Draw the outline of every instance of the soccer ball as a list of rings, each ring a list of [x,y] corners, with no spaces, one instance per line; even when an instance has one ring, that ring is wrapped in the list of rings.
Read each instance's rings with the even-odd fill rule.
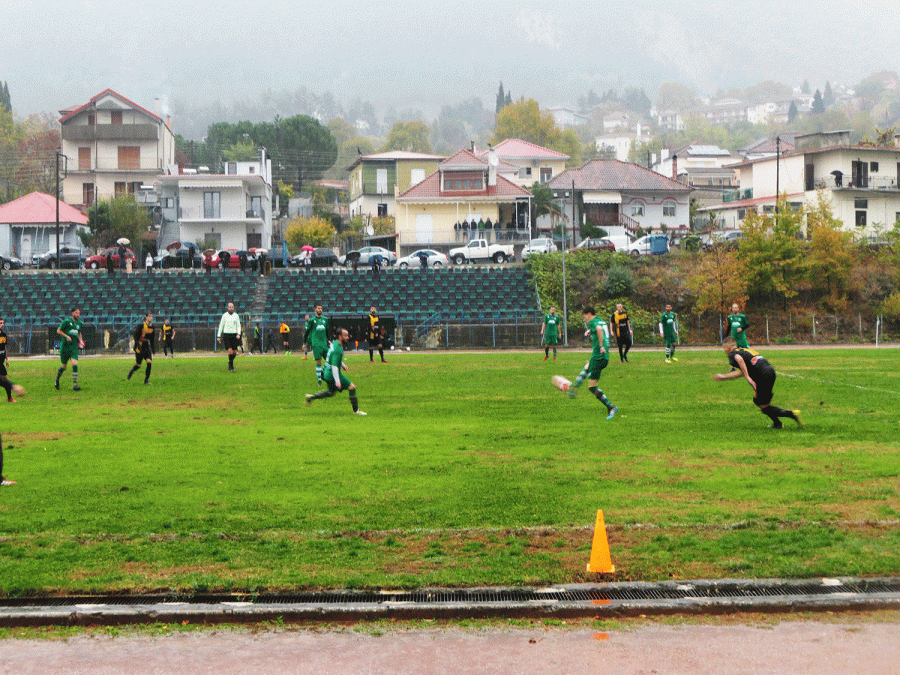
[[[406,348],[407,353],[408,352],[412,349],[408,346]]]
[[[563,392],[568,392],[571,382],[566,378],[560,375],[554,375],[551,379],[553,385],[558,389]]]
[[[20,396],[25,394],[26,393],[24,388],[20,385],[16,384],[14,384],[12,388],[13,392]]]

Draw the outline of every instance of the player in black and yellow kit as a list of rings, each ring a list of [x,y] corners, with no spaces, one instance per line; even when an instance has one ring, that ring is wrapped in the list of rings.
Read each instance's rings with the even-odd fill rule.
[[[160,330],[160,338],[164,346],[164,357],[170,354],[172,359],[174,357],[173,339],[174,337],[175,331],[174,327],[170,324],[170,319],[166,318],[163,325]]]
[[[370,307],[368,341],[370,358],[370,362],[374,362],[374,349],[377,348],[382,362],[386,362],[384,355],[382,341],[382,332],[383,328],[375,307]]]
[[[24,389],[10,380],[8,374],[8,356],[7,349],[8,339],[4,329],[5,325],[5,319],[0,317],[0,386],[7,392],[8,402],[13,403],[17,402],[13,395],[14,392],[18,394],[24,393]]]
[[[776,379],[776,372],[769,362],[756,351],[737,347],[733,338],[727,338],[723,343],[723,348],[733,369],[730,373],[722,374],[717,374],[713,376],[716,381],[724,381],[744,377],[754,391],[753,402],[759,407],[762,412],[772,420],[771,429],[781,429],[783,425],[780,418],[787,418],[792,419],[802,428],[802,423],[797,410],[787,410],[771,405],[774,384]]]
[[[146,314],[142,323],[138,325],[134,332],[134,348],[136,363],[132,368],[128,374],[127,379],[131,379],[132,375],[138,370],[142,361],[146,362],[144,385],[149,384],[149,380],[152,367],[152,356],[155,349],[155,329],[153,325],[153,313]]]
[[[617,303],[615,312],[611,315],[610,325],[616,337],[620,358],[620,362],[628,362],[627,354],[633,343],[633,329],[627,313],[624,308],[622,303]]]

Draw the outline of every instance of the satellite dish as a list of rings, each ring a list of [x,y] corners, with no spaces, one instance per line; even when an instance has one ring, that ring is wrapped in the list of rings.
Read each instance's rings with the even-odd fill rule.
[[[373,236],[375,232],[374,233],[374,228],[370,225],[369,224],[366,228],[366,234],[369,236]]]

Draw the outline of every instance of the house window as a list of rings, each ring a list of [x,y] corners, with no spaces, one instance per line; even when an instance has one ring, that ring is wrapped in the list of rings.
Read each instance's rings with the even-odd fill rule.
[[[114,182],[114,196],[117,197],[126,193],[126,182]]]
[[[136,169],[140,169],[140,147],[136,146],[118,146],[118,168],[123,170]]]
[[[644,217],[644,203],[636,203],[631,206],[631,217],[633,218]]]
[[[377,216],[380,218],[387,217],[388,213],[388,205],[385,203],[379,203],[377,206]]]
[[[859,199],[854,201],[854,208],[857,209],[867,209],[867,201],[869,200],[863,199]]]
[[[169,209],[174,208],[174,198],[167,197],[161,199],[161,207]]]
[[[542,167],[540,170],[540,183],[547,183],[551,180],[552,176],[552,168]]]
[[[236,162],[228,162],[227,167],[227,174],[230,175],[236,175],[237,173],[237,166]]]
[[[221,196],[220,192],[204,192],[204,218],[221,218]]]
[[[78,170],[90,170],[91,166],[91,147],[78,147]]]
[[[676,207],[674,203],[663,203],[663,216],[670,217],[675,217]]]
[[[738,220],[744,220],[744,219],[746,215],[746,210],[744,209],[739,209],[737,212],[737,216]]]
[[[855,211],[856,225],[858,227],[866,227],[866,211]]]
[[[764,205],[763,208],[763,213],[773,213],[775,208],[774,205]]]
[[[262,209],[262,197],[258,196],[252,196],[250,199],[250,210],[253,217],[258,218],[263,218]]]
[[[122,125],[123,121],[123,116],[122,111],[111,111],[111,125]]]
[[[83,183],[83,204],[88,205],[94,203],[94,183]]]
[[[96,124],[96,114],[92,112],[88,114],[87,121],[88,125],[93,126]]]
[[[483,178],[480,177],[476,178],[471,181],[471,185],[473,190],[481,190],[482,188],[482,179]]]
[[[532,175],[532,171],[531,167],[521,167],[519,170],[519,177],[522,178],[527,178],[531,176]]]
[[[877,173],[879,170],[879,163],[877,162],[870,162],[870,173]]]

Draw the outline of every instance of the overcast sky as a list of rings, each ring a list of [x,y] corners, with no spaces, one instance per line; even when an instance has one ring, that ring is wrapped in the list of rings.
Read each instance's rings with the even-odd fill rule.
[[[492,108],[499,81],[516,97],[532,97],[544,105],[571,105],[591,87],[597,91],[617,85],[644,87],[652,100],[660,83],[677,79],[704,94],[770,79],[789,84],[855,83],[879,70],[900,70],[900,32],[897,28],[897,1],[749,0],[741,3],[582,0],[556,3],[502,0],[446,0],[438,3],[404,0],[383,3],[355,0],[328,2],[162,0],[140,3],[118,0],[5,0],[0,7],[0,81],[8,81],[15,113],[21,117],[83,103],[107,86],[149,109],[155,100],[193,100],[199,105],[257,99],[263,90],[293,91],[302,85],[317,93],[331,90],[342,104],[356,97],[372,101],[380,111],[390,105],[435,113],[441,105],[479,96]]]

